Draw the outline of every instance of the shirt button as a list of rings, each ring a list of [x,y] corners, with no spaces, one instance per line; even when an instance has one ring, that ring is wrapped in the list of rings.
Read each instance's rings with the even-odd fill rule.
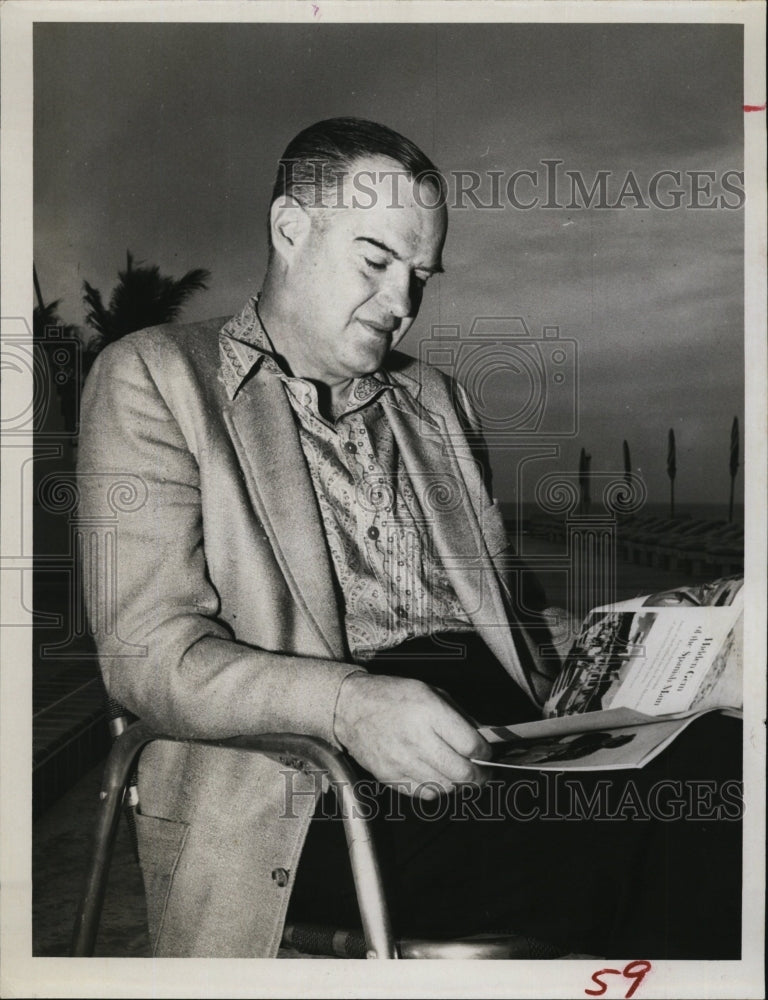
[[[380,534],[379,530],[376,526],[372,526],[368,528],[367,533],[368,537],[373,540],[377,540]]]
[[[347,441],[344,445],[344,449],[350,454],[354,454],[357,450],[357,446],[351,441]]]
[[[401,605],[398,605],[395,609],[396,615],[401,618],[405,617],[407,613],[405,608]]]

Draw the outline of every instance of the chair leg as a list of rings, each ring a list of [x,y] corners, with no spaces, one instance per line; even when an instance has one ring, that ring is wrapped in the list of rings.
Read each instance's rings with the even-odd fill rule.
[[[270,753],[292,766],[296,764],[296,758],[326,772],[342,807],[342,817],[356,892],[367,949],[367,959],[397,959],[398,954],[386,904],[382,877],[375,851],[369,822],[365,818],[366,805],[358,800],[356,788],[357,775],[346,759],[327,744],[315,738],[298,735],[266,735],[254,737],[241,737],[226,741],[226,745]]]
[[[368,948],[366,958],[397,959],[398,954],[385,902],[383,881],[368,822],[361,817],[358,811],[359,804],[353,785],[345,783],[340,791],[336,791],[337,796],[341,795],[343,822],[357,898]]]
[[[132,767],[141,749],[157,736],[143,723],[136,723],[123,733],[113,746],[105,765],[92,855],[75,921],[70,952],[71,957],[89,957],[93,955],[109,872],[124,793]]]

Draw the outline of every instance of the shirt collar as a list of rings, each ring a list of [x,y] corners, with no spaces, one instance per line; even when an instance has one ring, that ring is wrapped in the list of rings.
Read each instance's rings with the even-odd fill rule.
[[[223,382],[229,399],[233,400],[245,380],[261,366],[266,373],[282,378],[286,382],[294,381],[281,367],[275,355],[274,348],[259,317],[257,308],[258,296],[250,298],[240,313],[228,320],[222,328],[219,335]],[[350,389],[348,411],[368,404],[385,389],[393,388],[394,384],[386,371],[380,370],[375,373],[355,379]]]
[[[245,379],[267,360],[271,363],[270,368],[280,370],[256,309],[257,297],[252,297],[246,304],[240,313],[228,320],[222,328],[219,335],[222,376],[229,400],[233,400]]]

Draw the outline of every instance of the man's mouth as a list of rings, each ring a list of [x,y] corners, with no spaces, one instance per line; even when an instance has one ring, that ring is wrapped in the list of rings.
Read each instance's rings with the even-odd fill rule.
[[[384,337],[389,337],[394,333],[397,327],[390,324],[377,323],[375,322],[364,320],[360,320],[361,324],[378,335]]]

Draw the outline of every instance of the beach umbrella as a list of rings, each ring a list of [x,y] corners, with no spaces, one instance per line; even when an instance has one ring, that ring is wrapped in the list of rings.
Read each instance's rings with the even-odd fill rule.
[[[735,483],[735,479],[739,464],[739,428],[738,417],[734,417],[731,429],[729,466],[730,476],[730,485],[729,512],[728,519],[730,523],[733,519],[734,491]]]
[[[667,471],[670,481],[670,517],[674,519],[674,481],[676,474],[676,448],[674,430],[670,427],[668,438]]]
[[[588,513],[591,502],[590,491],[590,469],[591,455],[587,454],[583,447],[580,453],[578,478],[581,498],[582,513]]]
[[[627,489],[627,502],[629,502],[631,495],[631,462],[629,445],[626,439],[623,442],[624,479]]]

